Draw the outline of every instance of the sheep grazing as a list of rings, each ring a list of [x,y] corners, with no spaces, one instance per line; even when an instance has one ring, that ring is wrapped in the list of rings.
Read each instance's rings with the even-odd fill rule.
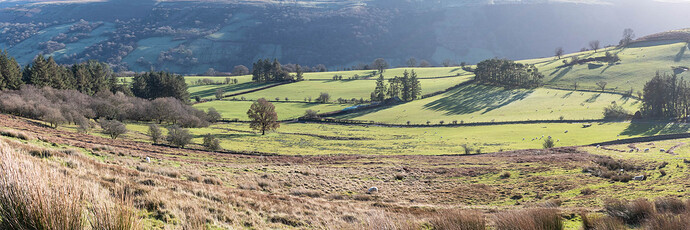
[[[148,163],[152,162],[151,161],[150,157],[146,157],[146,162]]]
[[[567,130],[563,133],[568,133],[570,131]]]
[[[650,151],[650,150],[651,149],[647,148],[645,149],[644,150],[645,154],[646,153]]]
[[[368,189],[367,193],[371,194],[372,193],[376,193],[378,192],[378,188],[376,187],[372,187]]]
[[[629,152],[630,153],[634,152],[634,149],[629,149],[628,153]]]

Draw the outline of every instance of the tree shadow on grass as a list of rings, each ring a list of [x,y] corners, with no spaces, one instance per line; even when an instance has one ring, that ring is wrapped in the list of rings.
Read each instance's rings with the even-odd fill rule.
[[[392,104],[388,105],[385,105],[377,107],[370,109],[361,110],[354,112],[341,115],[338,115],[337,118],[342,119],[355,119],[355,118],[369,114],[378,112],[384,110],[395,107],[395,106],[399,104]]]
[[[526,98],[535,90],[527,90],[523,89],[509,90],[499,87],[471,84],[459,88],[443,95],[443,97],[424,105],[425,109],[440,111],[445,111],[446,115],[468,114],[480,111],[484,114],[512,103]]]
[[[595,94],[591,96],[591,97],[584,101],[586,103],[593,103],[597,101],[597,100],[601,95],[601,93],[597,93],[599,94]]]
[[[568,67],[560,69],[560,72],[554,77],[548,82],[552,83],[561,79],[562,78],[573,69],[573,66],[568,66]],[[556,72],[557,71],[553,72],[552,71],[551,75],[555,74]]]
[[[675,62],[678,62],[682,61],[683,58],[686,50],[687,48],[687,46],[683,46],[683,48],[682,46],[679,52],[674,59]]]
[[[192,93],[190,95],[192,98],[198,96],[202,98],[212,96],[214,96],[216,92],[218,89],[222,89],[225,94],[236,91],[245,90],[261,87],[271,84],[272,83],[261,83],[247,82],[245,83],[229,85],[223,85],[219,87],[212,88]],[[189,88],[191,89],[193,87],[203,87],[201,86],[193,86]]]
[[[656,122],[632,122],[620,135],[635,135],[648,136],[670,134],[685,133],[690,131],[690,124],[678,123]]]

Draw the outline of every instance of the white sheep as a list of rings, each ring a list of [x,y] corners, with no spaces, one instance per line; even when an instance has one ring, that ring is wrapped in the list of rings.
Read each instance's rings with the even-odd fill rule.
[[[597,149],[601,147],[602,146],[598,145],[596,147]]]
[[[150,157],[146,157],[146,162],[148,163],[152,162],[151,161]]]
[[[373,193],[378,192],[378,188],[376,187],[372,187],[370,188],[369,188],[367,193]]]

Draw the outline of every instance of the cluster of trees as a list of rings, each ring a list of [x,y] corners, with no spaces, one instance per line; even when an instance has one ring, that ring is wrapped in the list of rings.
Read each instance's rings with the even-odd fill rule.
[[[296,75],[291,75],[289,71],[283,69],[279,61],[275,58],[272,62],[268,59],[261,59],[253,64],[252,76],[253,74],[252,80],[256,82],[281,82],[300,81],[304,80],[303,75],[304,71],[302,70],[301,66],[297,65],[295,67],[295,71]]]
[[[399,98],[404,101],[411,101],[417,99],[421,94],[421,85],[414,70],[409,73],[405,70],[402,77],[395,76],[394,78],[388,80],[388,87],[386,86],[384,76],[380,74],[376,82],[376,86],[374,90],[371,94],[371,101],[382,101],[388,98]]]
[[[19,89],[23,83],[21,78],[22,76],[21,70],[16,60],[12,57],[10,57],[6,51],[0,51],[0,90],[9,89]]]
[[[124,81],[118,81],[117,77],[106,63],[101,63],[93,60],[68,66],[57,64],[52,57],[46,58],[40,54],[22,70],[16,60],[3,50],[0,54],[0,90],[18,90],[25,84],[62,90],[74,90],[89,95],[95,95],[102,92],[114,93],[118,92],[147,99],[153,99],[167,97],[173,97],[186,102],[189,98],[186,83],[183,76],[173,74],[165,72],[149,72],[134,75],[134,80],[131,87]]]
[[[157,98],[172,97],[185,102],[189,100],[189,94],[187,90],[187,85],[183,76],[166,72],[145,72],[147,73],[138,74],[134,76],[131,88],[132,94],[137,97],[153,100]]]
[[[35,86],[27,85],[18,90],[10,90],[0,91],[0,111],[19,116],[43,120],[49,123],[54,127],[67,123],[76,124],[86,132],[93,126],[92,121],[104,120],[133,121],[155,121],[159,123],[165,122],[185,127],[203,127],[219,119],[220,115],[215,110],[211,110],[207,113],[196,109],[174,98],[169,97],[150,100],[128,96],[120,92],[114,94],[107,91],[102,91],[92,96],[81,93],[75,90],[60,90],[47,87],[40,88]]]
[[[499,59],[494,58],[478,63],[474,72],[476,77],[474,79],[480,83],[510,87],[527,88],[532,88],[540,86],[544,77],[538,70],[535,65],[517,63],[511,60]]]
[[[108,65],[94,61],[90,61],[70,66],[62,66],[57,64],[52,57],[46,58],[39,54],[33,61],[22,70],[16,60],[3,50],[0,54],[0,90],[8,89],[13,90],[19,89],[24,84],[28,84],[40,87],[48,86],[57,89],[73,89],[89,95],[93,95],[98,92],[105,91],[115,92],[120,91],[129,91],[126,87],[118,83],[117,79]]]
[[[662,74],[658,73],[650,81],[646,83],[643,90],[641,114],[643,117],[654,118],[687,118],[690,114],[690,87],[687,81],[674,75]]]

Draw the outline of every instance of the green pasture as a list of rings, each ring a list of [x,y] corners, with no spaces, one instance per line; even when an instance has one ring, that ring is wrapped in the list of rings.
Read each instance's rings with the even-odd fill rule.
[[[304,115],[306,110],[312,110],[322,112],[320,113],[327,112],[336,111],[353,105],[345,104],[323,104],[317,103],[285,102],[272,102],[276,109],[279,120],[295,119]],[[253,102],[254,101],[213,101],[209,102],[194,105],[195,108],[206,111],[213,106],[221,115],[224,119],[237,119],[241,121],[248,121],[247,112]]]
[[[575,82],[586,88],[596,88],[596,82],[607,81],[606,89],[614,89],[618,91],[624,91],[628,90],[641,91],[645,83],[653,77],[657,71],[672,74],[672,66],[681,66],[690,67],[690,54],[687,43],[675,41],[654,41],[636,43],[624,48],[607,48],[609,52],[619,55],[621,62],[612,65],[596,62],[566,67],[561,67],[564,60],[569,60],[573,56],[577,56],[581,59],[604,56],[606,51],[602,49],[595,53],[590,51],[566,55],[560,60],[549,58],[526,60],[522,62],[535,64],[544,75],[546,84],[570,87]],[[690,77],[687,72],[678,75],[681,76]]]
[[[453,121],[464,122],[517,121],[532,120],[558,120],[562,117],[567,120],[598,119],[603,118],[603,109],[615,102],[631,112],[637,111],[640,103],[635,99],[615,94],[559,90],[541,88],[535,89],[522,89],[506,90],[501,87],[488,86],[471,84],[450,91],[440,95],[399,105],[344,115],[339,117],[345,119],[368,120],[386,123],[404,124],[408,121],[414,124],[424,124],[428,121],[437,125],[441,120],[448,124]]]
[[[218,124],[205,128],[194,128],[189,131],[195,135],[194,143],[200,144],[204,134],[212,134],[219,138],[224,149],[239,151],[255,151],[285,155],[315,155],[352,154],[375,155],[427,155],[464,154],[463,144],[467,144],[475,150],[479,149],[483,152],[495,152],[503,150],[538,149],[542,148],[544,138],[551,136],[556,140],[556,146],[573,146],[633,137],[686,132],[690,131],[690,125],[654,123],[622,123],[593,123],[591,127],[585,128],[579,123],[497,125],[487,126],[405,128],[373,126],[283,123],[278,130],[263,136],[252,131],[247,123],[234,123]],[[136,123],[127,125],[129,129],[145,133],[147,124]],[[140,134],[137,138],[147,138]]]
[[[283,99],[286,97],[291,100],[295,100],[302,101],[310,97],[314,100],[319,96],[321,92],[328,92],[332,100],[337,100],[338,98],[349,99],[355,98],[369,99],[375,87],[375,81],[365,80],[344,80],[340,81],[328,80],[320,81],[302,81],[260,91],[244,95],[241,95],[249,99],[254,100],[260,98],[266,98],[273,99],[277,97]],[[426,94],[441,91],[453,86],[471,79],[471,76],[461,76],[461,77],[430,79],[420,79],[422,94]]]
[[[398,68],[386,69],[383,74],[387,79],[396,76],[402,77],[404,71],[411,72],[413,69],[417,74],[419,78],[431,78],[453,76],[471,75],[471,73],[465,71],[458,67],[413,67],[411,68],[402,67]],[[376,70],[354,70],[351,71],[316,72],[305,73],[303,77],[307,80],[332,80],[334,75],[343,76],[343,80],[357,75],[362,79],[368,79],[375,80],[378,75]]]

